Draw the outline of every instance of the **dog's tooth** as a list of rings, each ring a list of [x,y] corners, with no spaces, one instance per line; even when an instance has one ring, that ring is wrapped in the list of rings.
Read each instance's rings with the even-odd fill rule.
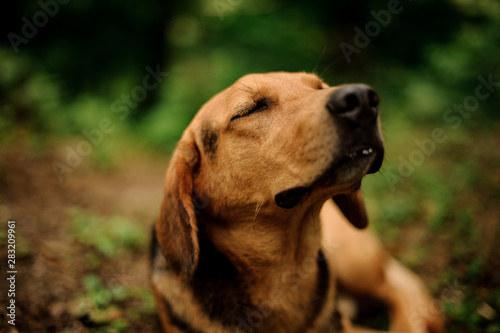
[[[362,152],[363,155],[371,155],[369,154],[373,153],[373,149],[371,148],[367,148],[369,149],[364,149]]]

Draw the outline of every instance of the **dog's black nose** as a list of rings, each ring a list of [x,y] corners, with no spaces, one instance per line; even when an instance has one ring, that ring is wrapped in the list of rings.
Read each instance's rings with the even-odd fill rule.
[[[379,102],[379,98],[376,92],[370,87],[364,84],[349,84],[341,87],[334,91],[327,102],[327,109],[335,116],[345,118],[350,120],[360,125],[368,125],[374,122],[377,117],[378,113],[377,107]]]

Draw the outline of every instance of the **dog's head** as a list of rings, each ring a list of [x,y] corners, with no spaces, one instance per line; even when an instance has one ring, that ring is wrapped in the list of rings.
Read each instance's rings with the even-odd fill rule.
[[[269,73],[246,75],[207,102],[200,110],[184,133],[173,156],[167,175],[165,195],[160,220],[157,226],[158,238],[165,254],[175,268],[188,277],[197,265],[198,252],[196,215],[200,210],[223,219],[253,217],[257,207],[265,214],[277,216],[291,214],[301,207],[333,198],[349,220],[357,227],[366,227],[366,217],[359,189],[363,176],[378,171],[382,163],[384,152],[378,116],[378,96],[372,88],[362,83],[330,87],[315,75],[303,73]]]

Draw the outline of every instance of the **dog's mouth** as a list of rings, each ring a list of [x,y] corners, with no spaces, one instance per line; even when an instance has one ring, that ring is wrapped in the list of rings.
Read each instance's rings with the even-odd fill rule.
[[[295,187],[282,191],[275,195],[275,203],[280,207],[289,209],[298,205],[306,195],[316,188],[321,188],[340,187],[352,191],[359,189],[363,177],[368,174],[376,173],[381,167],[384,156],[384,149],[381,142],[376,144],[359,146],[355,148],[347,149],[338,154],[331,165],[323,174],[310,184],[302,186]]]
[[[330,167],[329,171],[336,173],[336,180],[341,183],[347,183],[351,181],[351,178],[361,177],[367,174],[372,174],[378,172],[382,164],[384,153],[383,147],[375,145],[367,145],[359,148],[349,150],[341,155],[340,159],[333,163],[332,167]]]

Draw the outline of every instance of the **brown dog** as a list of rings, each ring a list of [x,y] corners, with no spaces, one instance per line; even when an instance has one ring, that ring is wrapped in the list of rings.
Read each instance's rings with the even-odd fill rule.
[[[364,175],[378,171],[382,163],[384,151],[378,117],[378,96],[369,86],[358,84],[330,87],[315,75],[303,73],[249,74],[214,97],[203,106],[184,133],[172,158],[166,177],[165,193],[154,236],[152,280],[164,332],[368,332],[354,326],[338,305],[337,283],[352,293],[374,297],[384,301],[390,309],[391,329],[396,332],[443,332],[443,322],[419,279],[386,254],[371,233],[355,229],[366,227],[367,220],[359,188]]]

